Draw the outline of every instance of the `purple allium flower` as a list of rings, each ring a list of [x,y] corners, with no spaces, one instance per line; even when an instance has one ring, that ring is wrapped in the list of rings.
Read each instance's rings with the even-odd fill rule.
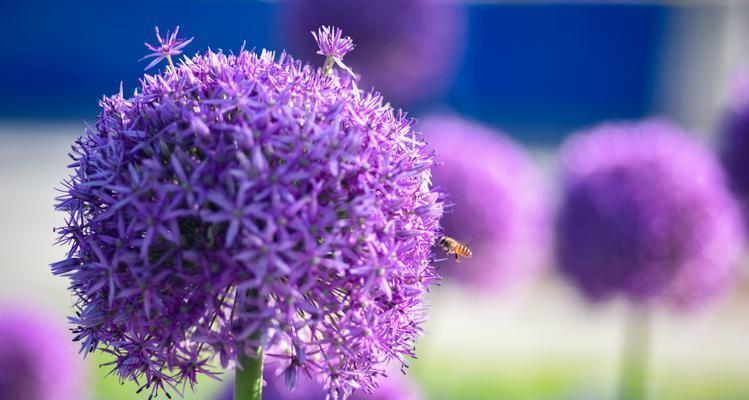
[[[352,40],[349,36],[343,37],[342,34],[342,30],[336,27],[324,26],[319,29],[318,33],[311,32],[316,42],[319,49],[317,54],[329,57],[333,57],[341,59],[349,52],[355,48]]]
[[[355,72],[362,75],[363,88],[373,86],[390,100],[399,104],[419,102],[438,94],[448,86],[462,59],[466,37],[467,16],[464,7],[457,2],[437,0],[292,0],[281,6],[279,18],[279,34],[285,37],[293,51],[304,60],[314,60],[318,49],[308,40],[309,32],[324,24],[331,24],[340,27],[358,41],[357,49],[348,56],[349,65]]]
[[[26,307],[4,305],[0,309],[0,372],[0,398],[5,399],[43,400],[64,399],[85,399],[83,366],[68,335],[64,325],[57,325],[54,320],[42,312]]]
[[[154,57],[156,57],[144,68],[147,70],[153,67],[166,58],[171,67],[174,68],[173,62],[170,56],[182,54],[182,49],[192,42],[193,38],[187,39],[181,39],[177,37],[179,31],[179,27],[178,25],[173,33],[167,31],[166,40],[161,38],[158,26],[154,28],[158,43],[159,44],[155,46],[145,42],[145,47],[153,52],[140,59],[143,60]]]
[[[354,85],[357,77],[351,69],[342,62],[343,57],[355,47],[352,40],[349,36],[342,37],[342,30],[338,28],[329,26],[323,26],[317,32],[311,31],[319,49],[317,54],[327,57],[323,66],[323,71],[327,76],[331,73],[334,65],[338,65],[342,69],[347,72],[354,80]],[[355,85],[354,92],[358,94],[358,89]]]
[[[588,133],[572,137],[563,147],[561,155],[564,187],[563,200],[557,223],[557,251],[561,270],[589,299],[599,300],[621,292],[633,301],[642,302],[660,297],[684,307],[698,305],[720,293],[733,277],[743,238],[739,209],[725,185],[723,173],[713,155],[679,128],[666,121],[649,120],[637,123],[604,124],[594,128]]]
[[[303,375],[298,377],[296,387],[290,391],[285,384],[283,375],[276,376],[271,369],[265,369],[264,374],[264,379],[266,383],[263,390],[263,400],[323,400],[327,397],[323,385],[307,376]],[[382,378],[372,393],[367,393],[363,391],[356,391],[349,400],[422,400],[424,397],[419,387],[399,372],[390,372],[387,377]],[[220,400],[233,400],[233,395],[232,387],[228,387],[221,395]]]
[[[461,259],[461,265],[447,265],[441,269],[442,273],[472,286],[489,290],[512,284],[536,271],[548,261],[548,249],[550,242],[550,207],[544,180],[534,163],[520,146],[498,132],[476,123],[451,116],[432,116],[419,125],[430,146],[436,150],[438,163],[442,164],[433,170],[433,182],[449,194],[449,202],[456,205],[446,212],[442,222],[445,234],[467,243],[473,251],[473,258]]]
[[[728,176],[730,185],[743,207],[746,216],[749,216],[749,156],[747,156],[749,149],[749,68],[738,73],[734,78],[732,83],[730,100],[722,122],[719,151],[721,160]]]
[[[242,354],[253,354],[256,347],[287,346],[289,354],[274,355],[285,362],[287,376],[311,375],[323,380],[329,393],[345,398],[356,387],[372,389],[388,362],[404,363],[414,355],[414,340],[420,335],[428,286],[436,280],[431,251],[442,210],[440,194],[431,189],[430,172],[433,161],[411,119],[383,102],[379,94],[355,92],[354,82],[336,69],[331,74],[269,51],[228,54],[209,51],[183,60],[170,73],[143,76],[140,90],[127,99],[122,93],[102,99],[99,119],[72,148],[72,175],[65,183],[56,208],[67,213],[66,225],[59,229],[61,242],[71,245],[67,258],[51,265],[54,274],[70,277],[78,311],[72,321],[85,353],[99,348],[117,357],[112,365],[121,379],[134,379],[154,394],[180,384],[194,384],[197,373],[212,374],[207,362],[216,355],[224,368]]]

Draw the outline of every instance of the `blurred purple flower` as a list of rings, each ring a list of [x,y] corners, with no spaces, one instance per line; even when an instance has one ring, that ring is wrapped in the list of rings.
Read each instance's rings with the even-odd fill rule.
[[[69,277],[76,299],[75,334],[85,353],[100,348],[117,358],[111,365],[122,379],[134,379],[153,394],[181,384],[194,385],[197,374],[213,375],[208,361],[217,355],[223,367],[255,348],[285,345],[293,351],[283,357],[290,378],[305,371],[325,381],[326,389],[344,399],[355,387],[374,388],[386,362],[404,363],[414,355],[414,341],[420,335],[428,286],[437,280],[430,255],[442,212],[441,195],[431,189],[430,172],[433,161],[405,114],[384,104],[378,95],[355,92],[354,81],[299,63],[286,55],[263,51],[260,55],[243,50],[234,56],[210,51],[182,61],[172,72],[142,78],[140,91],[129,99],[120,94],[103,99],[97,123],[72,147],[72,176],[65,182],[56,208],[67,213],[66,225],[59,228],[60,242],[71,246],[67,258],[52,265],[52,273]]]
[[[293,390],[289,390],[284,382],[283,374],[279,375],[275,374],[272,369],[267,368],[264,372],[265,386],[263,390],[263,400],[325,400],[326,394],[323,385],[303,374],[297,378],[297,385]],[[393,372],[380,380],[373,393],[367,393],[361,390],[357,390],[351,395],[350,400],[422,400],[424,396],[418,386],[409,380],[401,372]],[[233,400],[233,387],[226,387],[219,400]]]
[[[741,203],[746,217],[749,217],[749,67],[736,75],[733,79],[729,104],[723,118],[720,139],[719,154],[723,165],[727,173],[731,187]]]
[[[174,65],[170,57],[174,55],[178,55],[182,53],[181,49],[185,47],[192,42],[193,38],[187,39],[181,39],[177,37],[179,31],[179,27],[178,25],[173,33],[167,31],[166,40],[161,37],[158,27],[154,28],[158,43],[158,45],[152,45],[148,43],[145,43],[146,48],[153,52],[141,58],[141,61],[149,58],[156,57],[144,68],[147,70],[153,67],[165,59],[168,59],[170,65]]]
[[[548,247],[550,243],[550,207],[545,183],[535,164],[520,146],[504,135],[487,127],[452,116],[433,116],[421,122],[420,129],[424,132],[430,147],[436,149],[438,162],[444,164],[433,169],[433,182],[448,194],[448,202],[456,205],[446,212],[442,221],[445,234],[467,243],[473,251],[473,258],[461,259],[461,265],[447,265],[441,269],[442,273],[472,286],[490,290],[512,285],[542,267],[548,259]]]
[[[457,2],[438,0],[290,0],[281,6],[279,20],[279,34],[286,38],[291,49],[304,60],[314,60],[317,49],[308,40],[309,32],[321,25],[331,24],[340,27],[357,40],[358,47],[348,58],[349,64],[355,73],[360,74],[364,88],[374,87],[390,101],[400,104],[417,103],[438,94],[449,85],[462,59],[465,45],[467,17],[464,7]]]
[[[391,372],[388,377],[382,380],[378,388],[371,393],[367,393],[362,391],[358,391],[353,394],[351,400],[421,400],[425,398],[419,387],[410,380],[405,377],[401,372]]]
[[[3,305],[0,310],[0,399],[44,400],[69,399],[86,399],[84,390],[85,385],[82,364],[64,326],[56,324],[52,318],[38,311],[26,307]]]
[[[557,223],[557,251],[561,270],[589,299],[599,300],[621,293],[637,303],[660,297],[683,307],[699,305],[720,293],[733,278],[742,243],[743,235],[738,207],[725,186],[723,173],[713,155],[679,128],[666,121],[649,120],[637,123],[604,124],[594,128],[589,133],[573,136],[564,144],[561,155],[564,191]]]

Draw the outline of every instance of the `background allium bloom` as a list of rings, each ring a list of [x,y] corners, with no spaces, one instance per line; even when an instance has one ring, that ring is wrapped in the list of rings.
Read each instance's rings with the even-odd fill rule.
[[[459,2],[436,0],[291,0],[281,6],[279,18],[279,34],[286,38],[287,44],[302,60],[314,60],[318,49],[309,40],[310,32],[325,23],[340,27],[356,40],[357,47],[347,55],[347,60],[355,72],[362,75],[360,88],[368,89],[373,86],[386,96],[387,100],[399,104],[416,103],[437,94],[449,84],[462,58],[465,45],[467,14]]]
[[[297,385],[293,390],[289,391],[286,386],[283,375],[275,376],[273,372],[267,369],[263,372],[266,385],[263,390],[263,400],[325,400],[326,392],[321,384],[303,375],[297,378]],[[378,387],[371,394],[360,391],[355,392],[349,399],[354,400],[422,400],[424,397],[418,386],[407,379],[403,374],[399,372],[389,372],[388,377],[380,379]],[[220,400],[233,400],[233,393],[230,386],[221,396]]]
[[[425,398],[419,387],[408,379],[400,372],[391,372],[386,379],[381,380],[380,385],[373,393],[356,392],[351,398],[353,400],[421,400]]]
[[[734,77],[730,100],[724,116],[720,139],[720,158],[728,175],[730,184],[743,206],[745,214],[749,211],[749,91],[749,68],[742,71]]]
[[[321,375],[330,391],[345,395],[356,386],[372,387],[388,361],[404,362],[413,354],[425,308],[423,297],[435,278],[430,256],[442,210],[438,193],[430,189],[431,155],[424,151],[422,140],[403,113],[382,104],[380,96],[357,92],[347,74],[334,67],[332,75],[264,50],[261,55],[242,50],[236,56],[209,51],[181,61],[175,70],[143,78],[140,90],[127,99],[122,93],[102,99],[98,122],[73,146],[72,176],[65,183],[57,207],[67,213],[67,224],[60,228],[61,241],[70,245],[69,257],[52,265],[53,273],[68,276],[77,299],[76,338],[88,353],[100,347],[117,357],[113,365],[121,378],[135,379],[153,392],[181,383],[193,384],[197,373],[207,373],[207,359],[217,354],[224,368],[242,352],[253,354],[255,346],[285,346],[293,350],[284,357],[288,376]]]
[[[69,399],[86,399],[83,389],[85,385],[82,364],[63,324],[59,324],[48,316],[29,308],[5,305],[0,308],[0,398],[5,399],[42,400]]]
[[[621,292],[634,301],[644,301],[660,296],[683,306],[697,305],[719,293],[733,276],[741,247],[743,235],[738,207],[725,186],[724,177],[717,161],[707,150],[679,128],[665,121],[649,120],[638,123],[606,124],[593,128],[589,133],[574,136],[563,146],[561,157],[563,173],[564,197],[557,223],[557,249],[561,270],[590,299],[601,299]]]
[[[455,204],[446,211],[442,223],[445,234],[466,242],[473,251],[473,258],[461,259],[461,264],[456,266],[452,260],[440,272],[476,288],[495,289],[511,284],[539,269],[548,259],[550,208],[544,180],[536,166],[521,146],[491,128],[451,116],[431,116],[420,123],[419,128],[424,132],[430,147],[436,149],[438,165],[433,171],[435,185],[444,189],[448,196],[448,203]]]

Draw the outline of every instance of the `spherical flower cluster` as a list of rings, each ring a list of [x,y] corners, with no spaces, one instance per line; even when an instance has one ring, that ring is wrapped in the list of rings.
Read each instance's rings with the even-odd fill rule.
[[[742,204],[746,216],[749,216],[749,177],[749,158],[747,154],[749,150],[749,68],[739,73],[734,79],[729,103],[723,119],[720,138],[720,158],[728,176],[731,187]]]
[[[317,50],[308,40],[309,32],[322,24],[331,24],[340,27],[356,39],[358,46],[350,55],[348,59],[353,69],[362,75],[362,87],[367,88],[373,86],[396,104],[410,104],[425,100],[441,92],[450,82],[462,58],[465,44],[467,17],[465,10],[458,2],[439,0],[291,0],[281,6],[279,18],[279,32],[298,56],[305,60],[313,59]]]
[[[510,286],[537,271],[548,261],[548,247],[550,243],[550,210],[547,190],[540,172],[524,150],[509,138],[490,128],[452,116],[443,115],[426,118],[420,125],[430,147],[436,149],[439,166],[434,169],[434,184],[449,194],[448,202],[455,205],[447,210],[442,222],[445,234],[467,243],[473,252],[473,257],[461,260],[461,266],[450,265],[442,269],[443,274],[474,287],[490,290]]]
[[[723,173],[716,159],[708,151],[679,128],[661,119],[636,123],[605,124],[592,129],[589,133],[572,137],[563,147],[561,156],[564,192],[557,223],[557,250],[561,271],[591,300],[601,299],[620,293],[638,303],[660,298],[684,307],[700,305],[721,292],[733,277],[743,238],[739,209],[725,185]]]
[[[48,316],[30,308],[5,305],[0,311],[0,398],[7,399],[41,400],[64,399],[85,399],[85,386],[82,362],[77,356],[74,347],[71,343],[64,326],[56,323]]]
[[[223,367],[258,349],[284,345],[292,349],[283,359],[289,376],[308,374],[321,378],[330,394],[345,399],[355,388],[372,389],[388,362],[405,363],[414,353],[414,340],[420,335],[428,286],[436,280],[431,252],[442,212],[441,195],[431,188],[430,171],[433,161],[409,118],[384,103],[378,94],[359,92],[347,73],[322,70],[265,50],[260,55],[243,49],[236,54],[209,51],[182,60],[162,73],[143,76],[140,89],[130,98],[121,93],[101,100],[102,111],[96,122],[72,147],[72,176],[65,182],[56,207],[67,214],[66,224],[59,229],[60,241],[71,246],[67,258],[51,265],[53,273],[69,277],[76,298],[75,337],[86,353],[100,348],[116,357],[111,365],[122,379],[133,379],[154,395],[185,384],[194,385],[197,374],[212,374],[208,360],[217,355]],[[318,31],[318,39],[327,40],[337,29]]]
[[[263,400],[325,400],[326,392],[321,384],[307,376],[298,377],[296,385],[291,391],[287,386],[283,376],[276,376],[271,369],[265,369],[264,374],[264,379],[266,383],[263,390]],[[390,372],[388,376],[380,380],[377,388],[371,393],[360,391],[355,392],[349,400],[422,400],[424,397],[417,385],[410,381],[399,372]],[[233,392],[229,386],[221,395],[220,400],[233,400]]]

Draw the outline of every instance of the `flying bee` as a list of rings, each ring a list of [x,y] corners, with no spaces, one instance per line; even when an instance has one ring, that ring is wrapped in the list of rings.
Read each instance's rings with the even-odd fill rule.
[[[448,236],[442,236],[438,242],[441,247],[446,251],[448,255],[453,254],[455,258],[456,262],[460,262],[459,258],[462,256],[467,258],[472,256],[472,251],[465,245],[461,243],[455,239]]]

